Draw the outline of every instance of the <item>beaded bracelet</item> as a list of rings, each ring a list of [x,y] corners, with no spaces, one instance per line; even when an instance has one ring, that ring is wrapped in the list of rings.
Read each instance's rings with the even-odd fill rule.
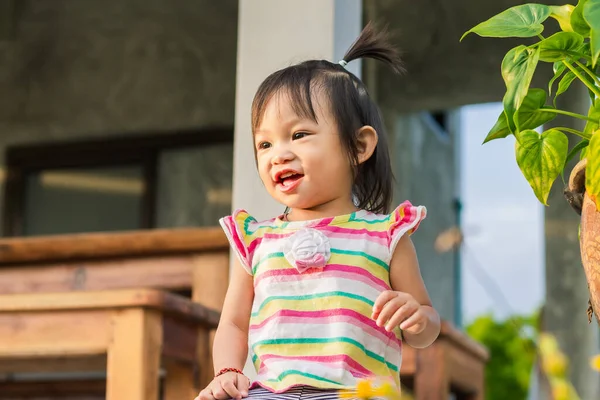
[[[215,378],[228,372],[235,372],[239,374],[244,375],[242,371],[240,369],[234,368],[222,368],[215,376]]]

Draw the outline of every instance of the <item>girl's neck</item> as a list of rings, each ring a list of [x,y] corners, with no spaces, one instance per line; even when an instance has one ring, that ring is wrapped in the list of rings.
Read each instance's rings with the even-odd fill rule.
[[[290,221],[302,221],[311,220],[350,214],[358,210],[358,208],[353,204],[351,200],[345,201],[341,201],[337,200],[332,201],[313,207],[304,209],[302,208],[290,208],[285,216],[285,220]]]

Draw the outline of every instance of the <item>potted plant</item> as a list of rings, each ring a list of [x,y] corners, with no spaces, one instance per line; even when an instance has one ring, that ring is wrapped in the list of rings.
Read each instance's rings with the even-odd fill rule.
[[[527,38],[527,42],[511,49],[505,55],[501,65],[501,73],[506,86],[506,92],[503,98],[503,111],[485,139],[484,143],[512,135],[516,138],[515,149],[517,163],[539,201],[545,205],[552,185],[572,158],[578,156],[580,161],[571,172],[565,195],[572,207],[581,215],[580,236],[581,254],[590,293],[589,319],[593,313],[600,324],[600,235],[600,135],[596,134],[600,129],[600,81],[598,60],[600,55],[600,0],[579,0],[577,5],[552,6],[541,4],[525,4],[510,8],[477,25],[465,33],[461,39],[471,33],[484,37],[506,38],[510,37]],[[576,80],[588,88],[591,104],[587,116],[556,107],[556,100]],[[559,114],[586,121],[585,128],[581,131],[565,127],[555,127],[540,133],[535,130],[553,119]],[[552,63],[554,75],[548,83],[547,89],[531,87],[532,78],[538,66],[543,63]],[[544,23],[552,19],[558,21],[559,31],[546,37],[544,33]],[[580,141],[570,151],[567,134],[579,137]]]

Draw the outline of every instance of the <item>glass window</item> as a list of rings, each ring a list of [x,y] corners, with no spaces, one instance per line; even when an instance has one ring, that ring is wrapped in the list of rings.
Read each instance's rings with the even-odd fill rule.
[[[142,201],[144,193],[143,169],[140,165],[93,168],[51,169],[28,174],[25,179],[25,200],[23,235],[44,235],[82,232],[128,230],[141,228]]]

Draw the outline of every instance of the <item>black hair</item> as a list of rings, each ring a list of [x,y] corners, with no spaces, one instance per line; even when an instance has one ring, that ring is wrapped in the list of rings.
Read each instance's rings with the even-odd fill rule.
[[[343,147],[347,150],[350,161],[354,165],[352,193],[357,207],[378,213],[388,213],[392,198],[394,181],[385,130],[378,106],[370,98],[362,81],[339,63],[335,63],[325,60],[308,60],[277,71],[266,78],[259,87],[252,102],[252,129],[254,133],[260,124],[268,102],[275,94],[285,91],[290,97],[290,103],[296,115],[318,121],[313,105],[313,95],[316,90],[322,91],[328,100],[330,110],[336,122]],[[397,73],[403,72],[402,62],[398,51],[391,45],[388,34],[385,30],[376,30],[373,24],[369,22],[344,56],[342,64],[361,58],[372,58],[386,63]],[[357,161],[358,151],[357,133],[359,129],[366,125],[373,127],[378,135],[378,142],[375,150],[371,157],[360,165]]]

